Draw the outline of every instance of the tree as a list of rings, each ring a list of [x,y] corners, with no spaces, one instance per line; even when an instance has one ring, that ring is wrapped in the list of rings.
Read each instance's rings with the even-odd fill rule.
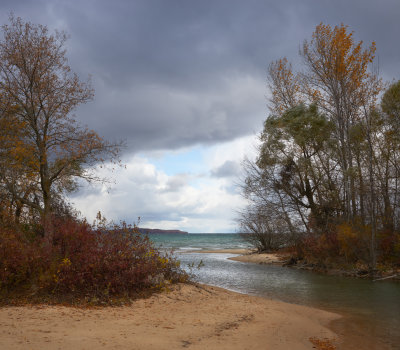
[[[292,243],[290,231],[284,218],[282,218],[279,211],[275,210],[275,206],[268,202],[269,205],[265,205],[247,209],[241,213],[239,221],[241,229],[241,234],[242,238],[256,248],[258,252],[267,252],[279,250],[289,243]]]
[[[381,102],[381,106],[383,113],[387,116],[389,124],[399,132],[400,126],[400,80],[390,86],[385,92],[382,98]]]
[[[275,192],[279,191],[281,195],[288,199],[297,210],[299,216],[303,218],[309,217],[313,223],[322,229],[326,229],[328,217],[338,212],[340,204],[330,190],[335,186],[332,180],[333,170],[330,161],[331,148],[333,133],[333,125],[325,116],[319,113],[316,105],[307,106],[299,105],[288,110],[281,116],[272,116],[265,121],[264,128],[260,138],[262,143],[257,164],[263,170],[269,167],[273,168],[275,173],[273,187]],[[304,226],[309,231],[309,223]]]
[[[30,195],[34,182],[29,180],[29,172],[24,170],[26,164],[30,163],[29,154],[33,153],[32,149],[28,150],[27,147],[23,147],[23,140],[26,136],[25,129],[25,123],[20,120],[16,117],[16,108],[2,104],[0,110],[0,204],[0,208],[3,214],[6,214],[7,218],[13,218],[18,222],[22,212],[23,203],[17,197],[26,198]],[[2,103],[5,99],[0,99]]]
[[[90,101],[93,96],[93,90],[88,82],[81,82],[76,74],[72,73],[67,61],[64,45],[67,37],[65,33],[50,34],[46,26],[32,24],[10,15],[10,24],[2,26],[3,38],[0,42],[0,104],[2,108],[1,122],[16,128],[13,132],[8,128],[8,136],[12,135],[13,147],[7,148],[3,142],[1,151],[2,163],[13,164],[11,173],[3,170],[1,181],[4,187],[15,200],[40,212],[41,216],[48,222],[57,195],[74,189],[77,177],[89,180],[98,180],[89,167],[110,159],[116,159],[120,145],[110,143],[104,140],[95,132],[79,125],[71,116],[78,105]],[[18,123],[10,124],[10,117]]]
[[[276,250],[285,246],[296,246],[300,241],[301,232],[304,228],[302,218],[302,213],[298,206],[288,205],[287,194],[279,189],[276,185],[279,181],[279,173],[276,165],[262,169],[253,160],[245,159],[243,163],[245,178],[241,186],[243,195],[248,201],[248,206],[239,213],[237,220],[240,226],[242,233],[242,237],[259,251],[267,251]]]
[[[382,97],[381,104],[380,122],[382,131],[382,136],[379,140],[379,151],[380,155],[379,159],[383,169],[380,173],[379,180],[380,186],[382,190],[380,191],[384,196],[384,215],[386,228],[392,231],[400,231],[400,208],[399,204],[400,192],[399,186],[400,174],[400,81],[389,86]]]
[[[380,110],[377,100],[384,86],[373,67],[373,63],[376,47],[374,42],[366,48],[362,42],[356,42],[353,35],[345,25],[333,27],[321,23],[316,28],[310,41],[305,41],[299,53],[305,66],[301,72],[295,72],[285,57],[270,64],[268,72],[269,86],[271,90],[270,107],[271,114],[264,123],[264,129],[260,136],[261,145],[255,166],[257,171],[248,172],[244,188],[245,197],[249,199],[249,210],[254,211],[255,203],[266,206],[265,197],[270,202],[282,201],[284,210],[276,206],[284,218],[288,213],[300,224],[295,228],[308,235],[323,236],[330,232],[334,235],[344,222],[351,228],[350,232],[363,232],[369,235],[369,265],[372,272],[375,268],[379,249],[377,241],[383,231],[392,232],[400,228],[395,213],[398,207],[399,147],[399,84],[394,84],[383,96]]]

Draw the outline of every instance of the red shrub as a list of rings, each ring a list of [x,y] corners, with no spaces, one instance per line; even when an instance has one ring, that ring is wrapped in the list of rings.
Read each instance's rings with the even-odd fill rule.
[[[27,241],[22,232],[16,231],[11,228],[0,227],[0,290],[8,290],[17,287],[25,287],[29,286],[37,273],[38,263],[40,259],[40,247],[38,246],[36,241],[32,242]]]
[[[381,262],[385,263],[394,264],[400,267],[400,233],[391,231],[383,231],[378,234],[378,246],[379,254]]]
[[[1,289],[9,291],[22,286],[28,286],[35,291],[56,296],[77,296],[93,300],[106,300],[112,296],[130,296],[144,289],[163,287],[168,280],[169,283],[186,280],[187,276],[179,267],[179,263],[172,256],[162,256],[152,245],[147,237],[140,234],[134,229],[123,224],[109,229],[95,229],[85,222],[62,218],[56,218],[52,221],[53,233],[43,238],[38,237],[32,241],[24,239],[22,234],[17,234],[3,230],[0,236],[0,265]]]
[[[335,257],[339,256],[340,247],[338,241],[336,232],[330,232],[325,234],[310,234],[304,237],[302,247],[304,256],[306,259],[319,264],[325,264]]]

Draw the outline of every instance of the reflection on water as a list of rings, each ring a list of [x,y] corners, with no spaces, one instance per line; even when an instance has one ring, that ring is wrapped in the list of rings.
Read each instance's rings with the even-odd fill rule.
[[[202,260],[205,265],[198,270],[193,270],[199,282],[217,286],[237,292],[273,298],[288,302],[323,308],[329,310],[343,312],[361,320],[373,335],[382,339],[389,339],[394,348],[400,348],[400,284],[395,282],[374,282],[366,280],[344,277],[322,275],[311,272],[277,266],[243,263],[226,259],[236,255],[228,254],[219,254],[195,253],[185,254],[177,253],[178,258],[182,261],[182,266],[186,266],[190,263],[198,264]]]

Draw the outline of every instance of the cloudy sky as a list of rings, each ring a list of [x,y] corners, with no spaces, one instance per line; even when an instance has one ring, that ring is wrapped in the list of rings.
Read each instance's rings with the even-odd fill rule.
[[[268,114],[267,104],[266,69],[272,60],[285,56],[297,67],[301,67],[298,51],[302,42],[310,37],[316,25],[321,22],[332,25],[347,24],[356,37],[368,44],[376,40],[380,73],[385,80],[400,79],[400,20],[400,0],[241,0],[78,0],[0,0],[0,23],[6,24],[10,11],[28,21],[46,25],[51,28],[68,32],[67,53],[71,67],[84,81],[90,74],[95,92],[94,100],[75,111],[77,119],[109,140],[127,140],[122,159],[127,168],[116,169],[112,174],[103,169],[104,175],[111,176],[117,182],[111,186],[94,185],[84,186],[70,198],[82,214],[92,220],[99,209],[108,219],[133,221],[140,215],[143,227],[185,230],[191,232],[236,232],[235,212],[245,204],[235,183],[239,182],[241,161],[245,155],[253,156],[256,136]]]

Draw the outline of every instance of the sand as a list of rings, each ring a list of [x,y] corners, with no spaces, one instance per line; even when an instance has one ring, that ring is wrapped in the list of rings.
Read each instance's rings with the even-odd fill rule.
[[[252,250],[248,249],[218,249],[214,250],[198,250],[188,251],[184,253],[218,253],[237,254],[248,254],[252,253]]]
[[[272,253],[258,253],[253,250],[247,249],[219,249],[217,250],[203,250],[189,251],[186,253],[213,253],[240,254],[237,256],[228,258],[228,259],[247,263],[268,264],[274,264],[281,265],[286,258],[280,255]]]
[[[140,350],[155,349],[205,349],[209,350],[218,349],[240,350],[249,349],[273,349],[278,350],[297,349],[314,349],[309,337],[327,338],[340,340],[327,326],[330,322],[339,318],[337,314],[302,306],[289,304],[262,298],[239,294],[214,287],[199,285],[178,285],[172,292],[154,295],[150,298],[135,301],[131,306],[86,309],[58,306],[39,306],[5,307],[0,308],[0,350],[37,349],[136,349]]]
[[[247,254],[229,258],[229,259],[233,260],[247,263],[268,264],[273,264],[282,265],[284,258],[276,254],[270,253],[255,253],[251,254]]]

